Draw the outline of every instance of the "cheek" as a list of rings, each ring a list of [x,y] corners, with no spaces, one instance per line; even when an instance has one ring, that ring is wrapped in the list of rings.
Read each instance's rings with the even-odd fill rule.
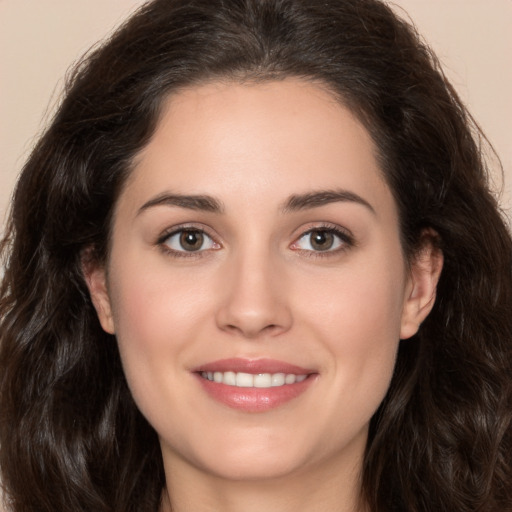
[[[135,260],[124,259],[116,266],[113,259],[110,280],[110,291],[117,340],[125,374],[132,393],[140,409],[149,416],[154,406],[171,400],[166,394],[169,389],[176,389],[183,384],[176,377],[184,367],[187,357],[205,324],[204,317],[208,315],[209,306],[204,277],[186,270],[183,275],[172,273],[163,265],[156,263],[148,267],[148,263],[140,264]]]
[[[308,281],[301,291],[297,291],[295,295],[304,297],[301,314],[315,320],[318,326],[329,331],[331,336],[339,340],[340,347],[350,348],[358,352],[370,347],[378,348],[387,339],[398,341],[404,300],[404,275],[396,269],[369,264],[340,270]]]
[[[207,308],[207,277],[196,271],[185,270],[171,272],[162,257],[163,261],[152,265],[145,262],[134,262],[127,268],[118,267],[118,272],[113,272],[111,292],[117,334],[122,339],[128,337],[135,343],[142,344],[146,350],[164,341],[167,345],[181,342],[181,336],[177,336],[177,330],[192,329],[196,324],[199,313]]]
[[[341,272],[333,279],[332,275],[323,284],[324,293],[319,293],[318,281],[315,285],[316,289],[303,290],[303,295],[308,298],[303,307],[302,316],[308,319],[311,331],[316,330],[318,335],[323,341],[323,345],[331,354],[332,367],[328,369],[334,381],[332,389],[348,391],[344,396],[349,406],[370,417],[386,394],[394,368],[399,341],[403,299],[402,287],[403,277],[402,272],[376,266],[366,265],[360,270],[352,268],[350,272]]]

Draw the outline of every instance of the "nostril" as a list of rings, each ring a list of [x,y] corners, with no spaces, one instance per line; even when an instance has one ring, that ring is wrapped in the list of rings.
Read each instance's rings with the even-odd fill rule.
[[[257,293],[257,290],[237,289],[226,295],[226,299],[221,301],[216,312],[215,319],[218,327],[225,332],[248,338],[255,338],[262,335],[267,336],[274,336],[289,329],[292,323],[292,316],[286,302],[277,299],[274,294],[265,292]]]
[[[251,326],[246,325],[242,327],[234,324],[226,324],[223,329],[234,334],[237,334],[249,339],[255,338],[267,334],[271,334],[283,330],[278,324],[269,324],[265,326],[261,326],[257,325]]]

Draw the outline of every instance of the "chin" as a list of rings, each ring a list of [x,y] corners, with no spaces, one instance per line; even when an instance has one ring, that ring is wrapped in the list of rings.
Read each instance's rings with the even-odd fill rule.
[[[202,473],[220,479],[234,481],[251,481],[279,479],[301,472],[314,458],[314,449],[306,447],[304,441],[296,440],[292,443],[283,438],[265,430],[258,432],[251,431],[251,435],[243,436],[237,436],[232,431],[230,435],[220,436],[210,435],[198,442],[181,444],[173,443],[172,455],[166,458],[173,466],[179,458],[187,467],[194,467]],[[165,458],[166,447],[162,446]],[[179,454],[175,451],[179,446]]]
[[[265,454],[251,459],[244,458],[242,459],[235,456],[228,456],[204,469],[218,477],[226,480],[237,481],[252,481],[277,480],[288,477],[305,469],[304,461],[300,460],[284,460],[279,456],[273,456]]]

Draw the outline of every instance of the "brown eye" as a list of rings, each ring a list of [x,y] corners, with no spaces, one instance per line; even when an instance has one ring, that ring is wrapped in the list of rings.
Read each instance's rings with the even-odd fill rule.
[[[204,236],[202,232],[193,230],[195,231],[183,231],[181,232],[179,240],[181,248],[186,251],[197,251],[201,249],[203,245],[204,241]]]
[[[335,228],[324,228],[321,227],[305,232],[297,241],[292,244],[292,249],[296,250],[307,251],[313,253],[319,253],[323,252],[328,253],[334,253],[340,250],[348,248],[353,245],[353,239],[351,235]]]
[[[317,251],[323,251],[328,250],[332,248],[334,244],[335,238],[333,233],[329,231],[323,230],[316,230],[309,233],[310,244],[313,249]]]
[[[185,253],[202,252],[211,249],[216,249],[220,247],[211,237],[201,230],[197,229],[180,229],[165,237],[159,242],[175,253]]]

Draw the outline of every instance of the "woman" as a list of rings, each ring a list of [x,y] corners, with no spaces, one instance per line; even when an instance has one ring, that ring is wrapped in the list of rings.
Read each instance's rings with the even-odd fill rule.
[[[441,73],[434,57],[411,29],[379,1],[156,0],[141,9],[103,46],[90,55],[75,72],[57,115],[26,164],[17,188],[3,251],[6,263],[1,306],[1,469],[10,511],[320,510],[325,511],[501,511],[511,509],[512,388],[511,381],[512,242],[487,185],[486,170],[472,120]]]

